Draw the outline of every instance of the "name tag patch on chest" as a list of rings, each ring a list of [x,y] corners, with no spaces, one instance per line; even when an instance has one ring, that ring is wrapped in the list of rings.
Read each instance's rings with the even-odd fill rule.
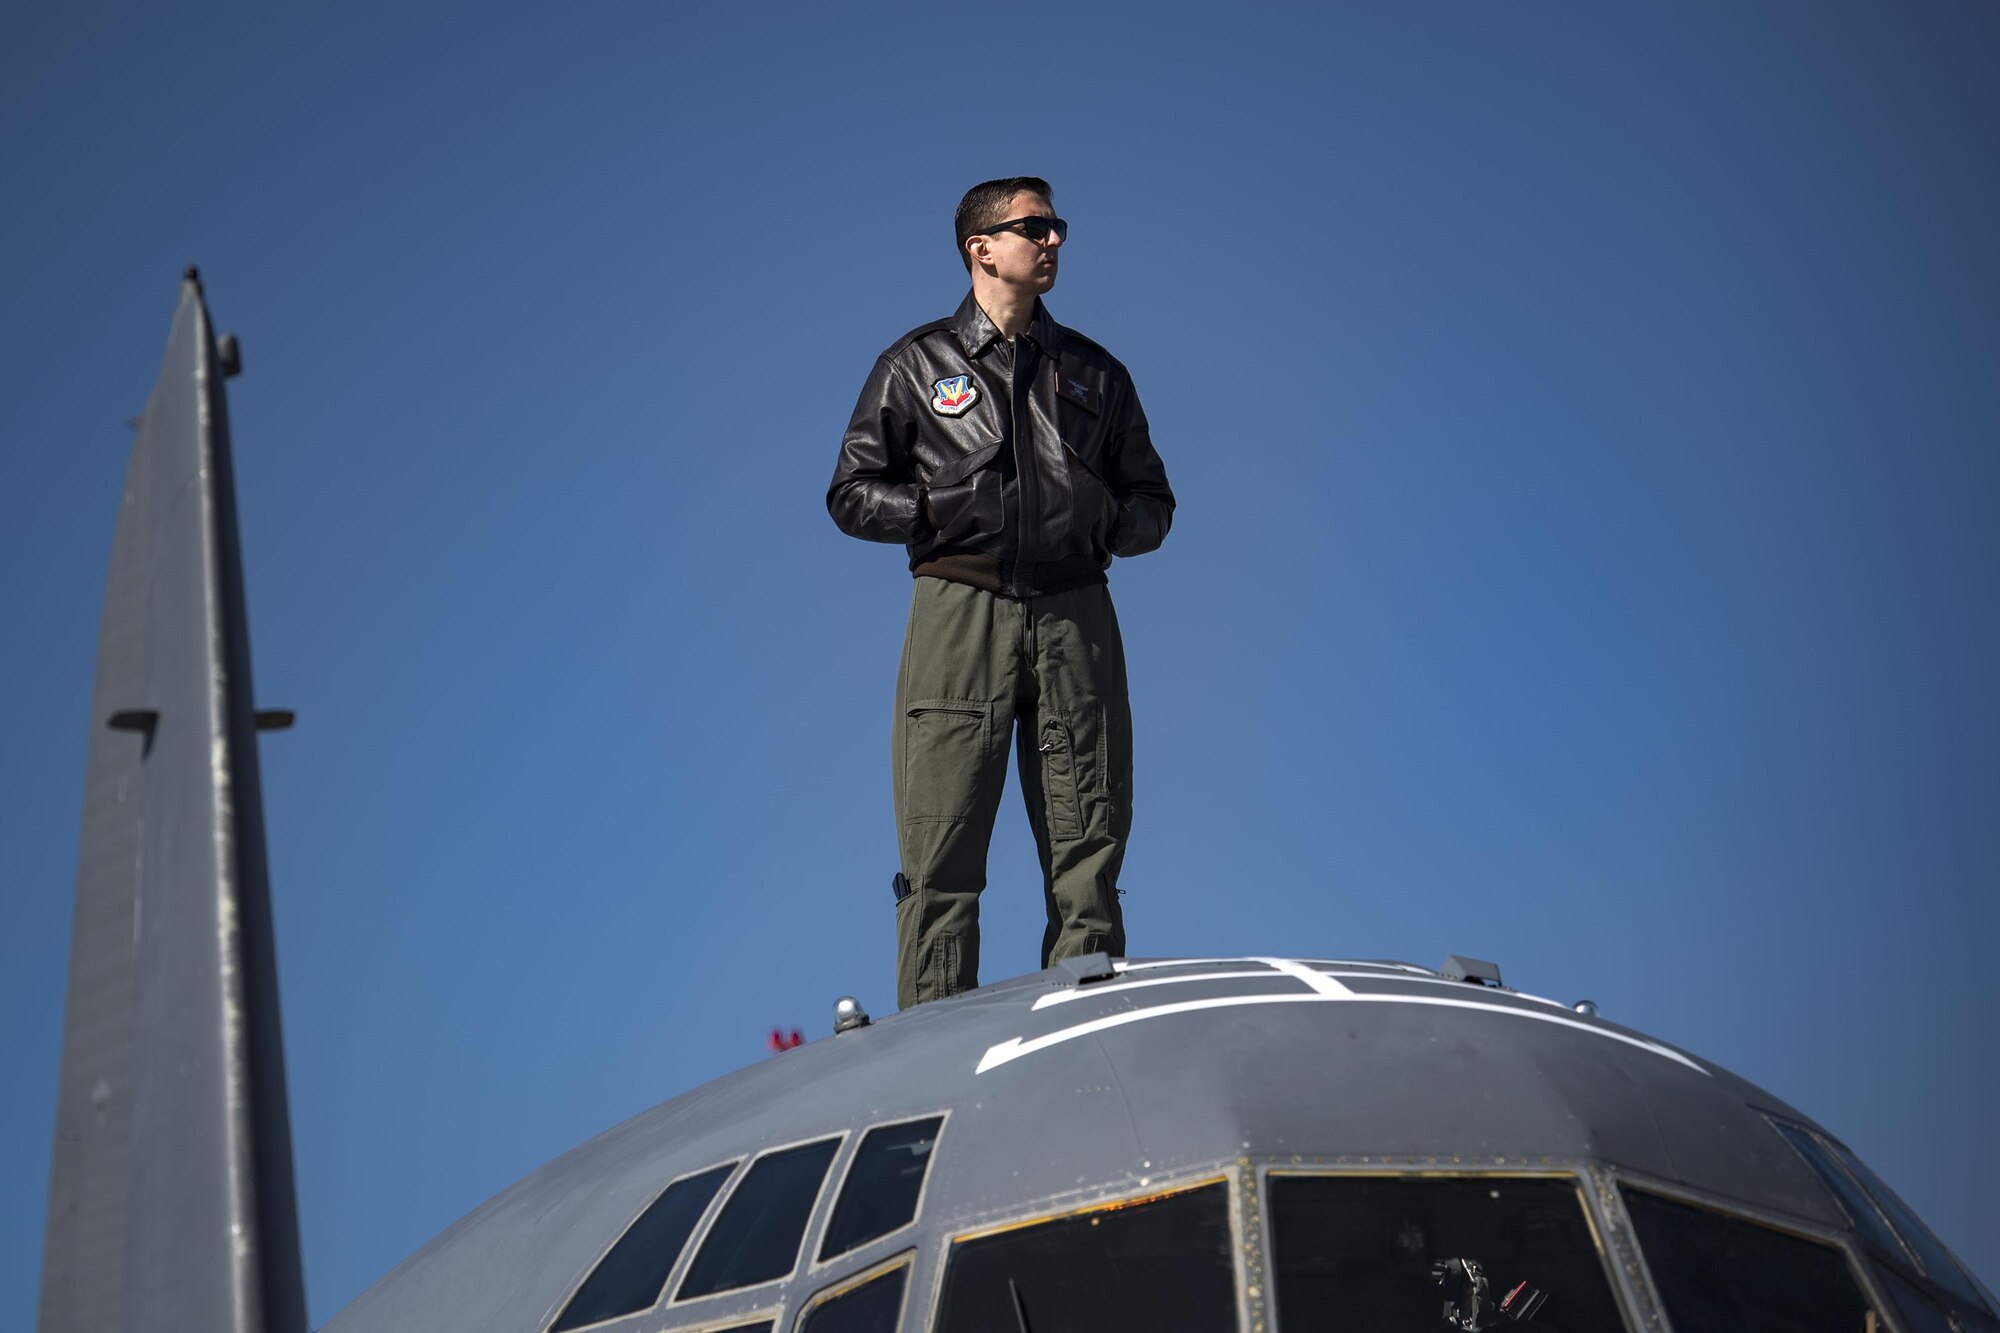
[[[1098,402],[1090,384],[1059,371],[1056,378],[1057,391],[1060,396],[1068,399],[1084,409],[1094,414],[1098,411]]]
[[[960,417],[977,402],[979,397],[978,389],[968,374],[940,379],[934,382],[930,405],[937,414],[950,417]]]

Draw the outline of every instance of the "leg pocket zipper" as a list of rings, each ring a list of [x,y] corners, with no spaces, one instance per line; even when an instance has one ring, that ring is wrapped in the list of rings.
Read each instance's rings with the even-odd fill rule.
[[[1066,721],[1058,717],[1048,717],[1041,723],[1039,752],[1041,757],[1048,832],[1051,840],[1072,840],[1082,836],[1082,820],[1072,733]]]

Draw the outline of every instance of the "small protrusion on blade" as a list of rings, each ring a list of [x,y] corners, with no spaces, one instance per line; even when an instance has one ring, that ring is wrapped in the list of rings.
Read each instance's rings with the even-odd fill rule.
[[[142,758],[149,758],[159,718],[159,711],[152,709],[130,709],[114,711],[106,721],[109,729],[140,734],[142,740]]]
[[[286,730],[291,728],[296,720],[295,710],[283,709],[260,709],[255,712],[256,729],[260,732]]]
[[[217,346],[217,357],[225,378],[233,378],[239,376],[242,370],[240,343],[236,335],[230,334],[220,337]]]

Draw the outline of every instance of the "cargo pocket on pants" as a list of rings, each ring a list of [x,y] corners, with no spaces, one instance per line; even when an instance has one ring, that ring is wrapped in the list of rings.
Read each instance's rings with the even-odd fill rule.
[[[1077,839],[1082,836],[1082,815],[1079,798],[1077,763],[1071,729],[1063,718],[1049,716],[1041,724],[1039,749],[1041,760],[1048,835],[1052,841]]]
[[[990,705],[976,701],[936,699],[912,701],[906,705],[902,725],[904,729],[903,759],[904,809],[906,821],[947,821],[967,818],[973,813],[990,737]]]

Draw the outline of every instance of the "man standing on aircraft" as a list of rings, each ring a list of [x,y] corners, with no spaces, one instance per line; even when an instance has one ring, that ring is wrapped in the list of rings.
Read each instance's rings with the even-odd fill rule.
[[[1042,964],[1091,952],[1126,953],[1117,883],[1131,820],[1132,739],[1122,643],[1104,572],[1114,557],[1146,554],[1165,540],[1175,503],[1127,369],[1096,343],[1054,322],[1039,297],[1054,286],[1068,224],[1054,215],[1048,183],[1019,176],[975,185],[956,209],[955,236],[972,288],[953,316],[915,329],[886,349],[870,373],[845,434],[826,503],[838,527],[856,538],[905,544],[915,585],[896,688],[891,768],[902,868],[896,876],[899,1006],[906,1008],[978,985],[978,895],[1005,777],[1009,731],[1016,737],[1023,792],[1042,867],[1047,915]]]

